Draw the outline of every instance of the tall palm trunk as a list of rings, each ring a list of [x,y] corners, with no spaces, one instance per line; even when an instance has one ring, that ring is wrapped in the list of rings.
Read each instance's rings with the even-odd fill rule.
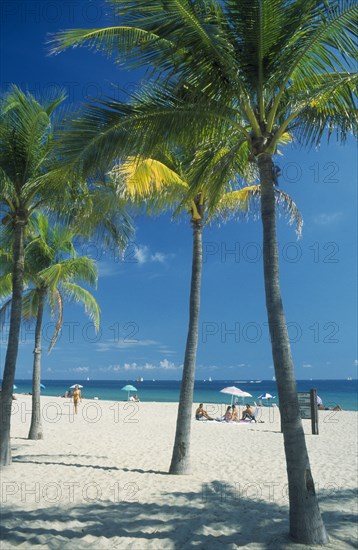
[[[279,397],[281,418],[287,469],[290,510],[290,536],[296,541],[308,544],[324,544],[328,542],[327,534],[321,516],[314,486],[299,409],[292,357],[281,296],[279,278],[279,267],[276,228],[276,218],[273,179],[273,165],[271,155],[262,153],[258,158],[261,186],[261,209],[263,228],[263,242],[264,274],[266,302],[274,365]]]
[[[188,474],[190,469],[190,440],[192,417],[192,410],[198,336],[198,331],[200,308],[200,298],[202,263],[202,220],[192,220],[193,228],[193,250],[191,283],[190,300],[190,311],[189,324],[182,378],[178,411],[175,440],[169,474]]]
[[[43,431],[41,419],[40,398],[41,368],[41,336],[43,315],[46,295],[46,290],[40,288],[38,291],[39,298],[35,332],[35,343],[33,368],[32,391],[32,412],[31,423],[28,438],[34,440],[43,439]]]
[[[22,311],[23,276],[24,272],[24,234],[25,220],[18,217],[14,223],[14,239],[13,250],[14,260],[12,280],[12,297],[8,343],[6,355],[1,394],[0,423],[1,427],[0,440],[0,466],[6,466],[11,464],[10,430],[11,422],[11,414],[13,387],[14,383],[20,331]]]

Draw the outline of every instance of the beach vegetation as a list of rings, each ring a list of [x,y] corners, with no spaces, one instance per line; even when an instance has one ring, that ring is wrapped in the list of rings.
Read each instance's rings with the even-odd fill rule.
[[[199,328],[201,283],[202,275],[202,237],[204,225],[214,222],[222,222],[232,218],[241,219],[248,216],[250,211],[257,212],[259,203],[260,193],[259,185],[252,184],[241,188],[239,175],[248,181],[256,179],[239,146],[237,152],[236,164],[230,165],[231,171],[222,176],[226,178],[226,191],[217,200],[215,208],[207,209],[209,189],[206,184],[212,170],[216,169],[217,161],[232,150],[228,143],[222,145],[221,150],[216,152],[215,157],[206,159],[203,183],[197,190],[196,196],[188,198],[192,174],[196,174],[195,166],[211,148],[209,144],[203,144],[190,152],[178,147],[170,149],[163,142],[153,153],[152,158],[128,158],[111,170],[111,175],[119,185],[119,191],[133,203],[143,207],[150,214],[161,213],[168,209],[174,212],[174,218],[184,213],[189,215],[193,233],[192,263],[188,331],[185,350],[177,419],[175,439],[169,473],[174,474],[190,474],[190,439],[192,420],[192,410]],[[302,221],[295,203],[284,193],[276,187],[277,201],[284,205],[291,222],[295,221],[298,233],[301,229]]]
[[[24,244],[25,230],[31,216],[53,198],[59,187],[57,179],[52,177],[58,164],[53,136],[55,125],[54,114],[65,98],[64,92],[40,104],[31,94],[27,94],[13,84],[8,93],[1,98],[0,107],[0,212],[2,224],[11,231],[12,269],[12,296],[8,340],[2,384],[0,415],[1,432],[0,437],[0,466],[11,464],[10,433],[12,396],[19,342],[20,327],[22,316],[24,264]]]
[[[73,242],[77,235],[70,227],[57,223],[51,224],[49,218],[42,213],[38,213],[35,220],[32,220],[31,234],[26,238],[24,253],[24,285],[22,315],[24,320],[30,321],[35,319],[35,339],[32,381],[32,407],[31,422],[28,439],[43,439],[40,404],[41,380],[41,364],[42,344],[41,340],[43,319],[46,302],[49,306],[51,314],[55,322],[55,329],[48,348],[49,353],[56,342],[60,333],[63,321],[64,301],[73,301],[83,305],[86,313],[93,322],[97,332],[99,328],[100,316],[99,307],[94,297],[89,291],[78,284],[80,282],[93,286],[97,284],[97,270],[95,262],[91,259],[83,256],[77,256]],[[11,306],[11,287],[12,275],[11,254],[8,253],[7,270],[2,268],[0,275],[0,299],[5,300],[0,310],[0,322],[4,319]]]
[[[123,1],[111,0],[120,25],[102,29],[78,29],[60,32],[52,43],[54,52],[81,45],[106,52],[118,61],[134,67],[151,67],[153,80],[142,89],[140,101],[126,107],[114,100],[102,100],[90,109],[81,144],[72,139],[84,167],[94,160],[113,160],[111,144],[116,137],[120,140],[125,126],[137,142],[136,155],[155,147],[158,134],[193,143],[209,140],[213,145],[210,153],[215,154],[228,133],[239,137],[246,146],[247,158],[258,170],[260,183],[265,295],[275,373],[278,388],[289,489],[290,517],[290,535],[294,541],[309,544],[326,544],[328,537],[320,512],[299,410],[295,376],[280,286],[276,223],[275,184],[277,180],[277,153],[280,140],[286,136],[307,147],[318,147],[322,140],[335,138],[343,143],[349,134],[356,131],[357,116],[356,99],[357,80],[356,65],[356,44],[358,9],[356,0],[241,0],[204,1],[178,0]],[[214,205],[223,185],[222,171],[233,159],[227,154],[206,183],[210,189],[208,210]],[[203,162],[188,196],[196,197],[202,183]]]

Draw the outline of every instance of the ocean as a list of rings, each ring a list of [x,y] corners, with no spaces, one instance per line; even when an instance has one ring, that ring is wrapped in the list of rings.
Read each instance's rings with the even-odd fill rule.
[[[139,381],[117,380],[87,380],[41,380],[46,388],[41,390],[43,396],[61,396],[75,383],[82,384],[82,397],[92,399],[97,396],[100,400],[126,401],[128,393],[120,389],[127,384],[133,385],[141,401],[152,402],[179,402],[180,381],[150,380]],[[235,386],[251,394],[252,397],[245,397],[244,403],[257,402],[260,395],[266,393],[277,396],[277,387],[275,381],[271,380],[254,381],[244,380],[216,380],[210,381],[196,380],[194,390],[194,403],[202,403],[231,404],[231,396],[219,392],[225,387]],[[358,411],[358,380],[297,380],[298,391],[308,391],[315,387],[325,406],[332,407],[339,405],[345,410]],[[18,380],[14,381],[17,387],[14,393],[24,393],[31,392],[31,380]],[[278,402],[278,397],[269,400],[269,404]],[[267,401],[263,400],[263,406],[267,405]]]

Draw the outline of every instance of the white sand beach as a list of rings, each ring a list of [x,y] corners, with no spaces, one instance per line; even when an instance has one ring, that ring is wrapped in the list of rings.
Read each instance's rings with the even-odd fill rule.
[[[3,470],[1,477],[2,531],[1,549],[17,548],[66,549],[185,549],[194,548],[208,550],[246,548],[255,550],[308,548],[291,542],[287,539],[288,527],[288,505],[284,451],[278,409],[264,406],[262,414],[263,423],[231,424],[192,421],[192,474],[185,476],[168,476],[175,430],[177,403],[132,403],[83,400],[76,418],[69,399],[42,397],[45,439],[41,441],[27,441],[30,419],[31,396],[19,395],[14,407],[12,426],[13,465]],[[357,462],[357,412],[319,411],[319,435],[310,435],[310,420],[304,423],[313,474],[323,516],[330,538],[330,550],[357,548],[356,512]],[[216,417],[224,411],[216,407],[208,411]]]

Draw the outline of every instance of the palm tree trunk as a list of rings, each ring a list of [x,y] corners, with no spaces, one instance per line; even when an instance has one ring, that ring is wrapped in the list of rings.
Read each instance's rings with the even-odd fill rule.
[[[193,220],[193,250],[191,283],[189,324],[182,378],[178,411],[175,440],[169,474],[188,474],[190,469],[190,438],[192,418],[192,410],[198,336],[200,307],[200,298],[202,263],[202,222],[198,220]]]
[[[41,368],[41,339],[42,323],[45,301],[46,291],[41,289],[42,290],[38,290],[39,297],[35,333],[35,344],[33,369],[32,392],[32,412],[31,423],[28,438],[34,440],[43,439],[43,431],[41,419],[40,398]]]
[[[25,222],[22,218],[17,218],[14,223],[14,239],[13,250],[14,260],[12,282],[12,297],[8,343],[6,355],[1,394],[0,423],[1,427],[0,442],[0,466],[6,466],[11,464],[10,430],[11,422],[11,414],[13,387],[14,383],[20,331],[22,311],[23,275],[24,271],[24,230]]]
[[[287,468],[290,510],[290,536],[297,542],[308,544],[324,544],[328,542],[327,534],[321,516],[310,467],[303,428],[299,410],[295,376],[289,340],[281,296],[279,278],[279,267],[276,228],[276,218],[273,176],[273,166],[271,154],[262,154],[257,157],[261,183],[261,209],[263,228],[263,243],[264,275],[266,302],[275,373],[278,389],[282,427]]]

